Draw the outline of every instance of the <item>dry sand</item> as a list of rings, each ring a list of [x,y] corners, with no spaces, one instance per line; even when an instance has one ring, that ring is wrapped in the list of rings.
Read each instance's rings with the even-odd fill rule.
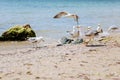
[[[95,46],[87,46],[87,47],[82,44],[79,44],[75,45],[71,44],[60,46],[56,46],[56,44],[50,45],[44,46],[46,47],[41,47],[40,49],[36,49],[29,47],[20,48],[7,50],[0,50],[0,80],[120,80],[120,34],[117,34],[108,38],[110,38],[110,41],[106,40],[102,41],[107,44],[103,45],[103,43],[100,44]]]

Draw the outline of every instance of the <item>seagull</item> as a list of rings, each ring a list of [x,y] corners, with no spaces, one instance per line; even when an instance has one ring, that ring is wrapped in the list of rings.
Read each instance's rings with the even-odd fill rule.
[[[43,37],[39,36],[41,37],[29,37],[28,40],[30,42],[34,45],[32,46],[36,48],[39,46],[36,45],[42,41],[44,42]]]
[[[98,24],[97,31],[99,33],[103,33],[103,29],[102,29],[100,24]]]
[[[76,26],[73,26],[73,30],[71,31],[66,31],[69,32],[67,33],[74,34],[76,30],[75,27]]]
[[[112,31],[120,29],[115,25],[113,25],[109,27],[108,30],[108,31]]]
[[[75,27],[77,26],[73,26],[73,30],[71,31],[67,31],[67,33],[69,33],[72,37],[73,38],[77,38],[78,40],[80,33],[80,27],[79,26]],[[75,29],[78,28],[78,30]]]
[[[69,13],[67,12],[60,12],[53,17],[54,18],[58,18],[65,17],[72,18],[77,22],[77,26],[79,24],[79,20],[78,22],[79,16],[78,15]]]
[[[88,25],[87,30],[85,33],[90,32],[88,31],[92,30],[92,26],[89,26]]]
[[[88,42],[92,41],[93,40],[95,39],[93,38],[99,35],[99,33],[103,33],[103,31],[99,23],[98,26],[96,30],[91,30],[91,27],[88,27],[88,29],[86,33],[85,34],[86,37],[89,38]]]

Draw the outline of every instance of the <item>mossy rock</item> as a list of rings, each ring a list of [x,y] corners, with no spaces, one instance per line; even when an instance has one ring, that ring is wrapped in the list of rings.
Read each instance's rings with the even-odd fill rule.
[[[29,24],[22,26],[20,25],[14,26],[8,30],[3,33],[2,34],[0,38],[1,41],[22,41],[27,40],[27,37],[36,37],[35,31],[33,30],[32,29]]]

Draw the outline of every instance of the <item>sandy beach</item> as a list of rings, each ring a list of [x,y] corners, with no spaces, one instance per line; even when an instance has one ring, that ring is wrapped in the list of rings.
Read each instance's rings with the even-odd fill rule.
[[[27,47],[22,48],[18,47],[13,49],[14,48],[7,50],[0,50],[0,80],[120,80],[120,34],[118,33],[110,36],[111,39],[104,45],[101,44],[93,46],[87,46],[87,47],[83,44],[78,44],[76,45],[72,44],[68,44],[61,46],[56,46],[56,44],[51,44],[42,46],[42,44],[41,43],[41,48],[37,49],[31,47],[27,45]],[[22,42],[23,44],[25,43],[23,42]]]
[[[0,0],[0,80],[120,80],[120,0]],[[39,44],[37,44],[37,48],[31,43],[36,43],[40,41],[46,41]],[[95,37],[96,41],[90,42],[90,38]],[[75,38],[80,38],[75,41],[70,40],[71,36],[75,40]],[[60,44],[60,38],[63,43],[64,44]],[[103,31],[104,35],[101,35]],[[102,36],[105,38],[99,38]],[[71,44],[67,44],[71,42]]]

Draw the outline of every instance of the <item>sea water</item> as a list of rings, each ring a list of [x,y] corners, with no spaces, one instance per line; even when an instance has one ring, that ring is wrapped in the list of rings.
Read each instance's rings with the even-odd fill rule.
[[[72,26],[76,25],[76,22],[71,18],[66,18],[54,19],[53,16],[55,16],[58,12],[65,11],[71,13],[77,14],[80,18],[78,23],[84,27],[91,26],[94,28],[98,27],[97,26],[97,24],[101,24],[102,28],[106,31],[108,27],[112,25],[116,25],[119,26],[120,24],[120,0],[0,0],[0,34],[12,26],[17,25],[19,25],[30,24],[33,29],[36,32],[37,36],[41,36],[53,39],[58,39],[62,37],[62,36],[66,36],[66,31],[71,30],[72,30]]]

